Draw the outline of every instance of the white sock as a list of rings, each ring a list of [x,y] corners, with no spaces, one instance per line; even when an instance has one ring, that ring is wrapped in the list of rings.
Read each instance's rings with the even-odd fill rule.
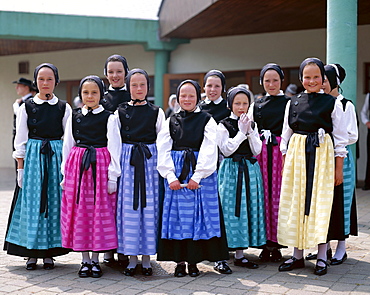
[[[37,263],[37,258],[29,258],[27,262],[27,264],[36,263]]]
[[[126,267],[129,268],[135,268],[138,262],[138,258],[135,254],[135,256],[130,256],[129,261],[130,261],[128,266]]]
[[[91,262],[90,253],[88,252],[82,252],[82,262],[85,263],[91,264]]]
[[[142,255],[142,267],[145,268],[151,268],[150,260],[150,256],[148,255]]]
[[[327,260],[327,251],[328,247],[327,243],[323,243],[325,244],[319,244],[318,247],[317,259],[321,259],[325,261]],[[317,264],[319,266],[324,267],[325,265],[326,264],[321,261],[318,261]]]
[[[293,253],[293,257],[297,259],[298,259],[298,260],[303,258],[304,251],[302,250],[297,249],[299,248],[294,247]],[[289,263],[293,262],[292,258],[287,260],[283,263]]]
[[[47,263],[52,264],[53,263],[53,259],[51,258],[44,258],[43,261],[43,263]]]
[[[293,256],[297,259],[301,259],[303,258],[304,250],[299,250],[299,249],[295,247],[293,252]]]
[[[92,252],[91,260],[95,262],[99,262],[99,253],[97,252]]]
[[[336,248],[336,251],[333,257],[334,258],[338,259],[338,260],[343,258],[343,257],[346,252],[346,244],[345,240],[340,240],[340,242],[339,240]]]
[[[237,259],[241,259],[245,257],[244,256],[243,250],[236,250],[235,253],[234,257]]]
[[[248,262],[248,258],[247,260],[244,256],[244,254],[243,250],[236,250],[235,253],[234,257],[237,259],[243,259],[242,262]]]
[[[113,252],[111,251],[107,251],[109,252],[105,252],[104,255],[104,259],[109,259],[113,258]]]

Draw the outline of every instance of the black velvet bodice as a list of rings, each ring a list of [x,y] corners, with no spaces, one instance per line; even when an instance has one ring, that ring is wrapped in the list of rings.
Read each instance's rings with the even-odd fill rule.
[[[107,125],[108,119],[111,114],[109,111],[105,110],[99,113],[95,114],[91,112],[84,116],[80,108],[72,110],[72,133],[77,145],[82,145],[98,147],[107,147]]]
[[[333,129],[331,114],[334,108],[335,102],[335,98],[329,94],[317,93],[301,93],[291,98],[291,103],[289,113],[289,118],[288,122],[291,129],[295,132],[305,132],[309,133],[316,132],[319,128],[323,128],[327,133],[331,133]]]
[[[216,122],[217,123],[218,123],[223,119],[229,116],[230,116],[230,111],[227,107],[227,104],[225,100],[222,100],[219,104],[215,104],[215,103],[211,101],[209,104],[204,103],[200,104],[200,106],[201,110],[208,113],[213,117]]]
[[[108,90],[108,92],[104,95],[102,101],[101,99],[100,104],[107,110],[113,112],[117,110],[118,105],[124,102],[128,102],[132,99],[128,91],[124,90]]]
[[[205,126],[210,121],[211,115],[205,112],[190,112],[182,111],[175,114],[170,117],[170,135],[173,141],[172,149],[177,150],[182,150],[186,148],[190,148],[195,151],[199,151],[201,145],[203,141],[204,135]]]
[[[239,130],[238,125],[238,121],[229,117],[221,121],[220,123],[222,123],[228,131],[229,132],[229,136],[230,138],[234,138],[237,134]],[[246,140],[243,141],[235,152],[229,156],[227,156],[232,158],[235,154],[246,156],[246,158],[249,158],[253,156],[253,154],[250,148],[249,142],[247,138]]]
[[[254,104],[253,113],[254,120],[257,124],[260,134],[263,129],[272,131],[270,132],[276,136],[280,136],[282,132],[282,129],[286,104],[289,99],[290,98],[286,96],[281,95],[279,96],[265,96],[261,98],[256,100]]]
[[[126,102],[118,106],[118,111],[119,117],[121,124],[121,130],[120,130],[122,142],[129,143],[140,142],[148,144],[154,143],[157,140],[156,125],[159,109],[159,107],[154,105],[149,102],[144,105],[131,106]]]
[[[65,112],[66,106],[66,102],[61,101],[59,100],[55,105],[51,105],[47,102],[40,104],[36,104],[33,99],[30,99],[25,102],[25,106],[28,118],[27,120],[27,124],[29,131],[28,137],[35,139],[59,139],[63,136],[64,132],[62,123]]]

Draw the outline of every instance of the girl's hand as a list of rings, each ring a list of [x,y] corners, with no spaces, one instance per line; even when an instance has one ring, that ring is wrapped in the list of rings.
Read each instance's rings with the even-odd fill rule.
[[[117,190],[117,181],[109,180],[108,181],[107,187],[108,193],[109,194],[111,194],[116,192]]]
[[[188,183],[187,188],[191,190],[194,190],[199,188],[199,184],[191,179],[190,179]]]
[[[248,124],[249,120],[246,113],[242,113],[238,121],[238,127],[241,132],[246,135],[248,132],[248,126],[249,128]]]
[[[173,190],[177,190],[181,189],[180,183],[179,180],[178,180],[171,182],[169,185],[170,189]]]
[[[22,188],[23,184],[24,169],[17,169],[17,183],[20,188]]]
[[[334,185],[337,186],[343,183],[343,166],[344,158],[340,157],[336,157],[335,160],[335,181]]]
[[[63,177],[63,179],[60,184],[60,185],[63,191],[65,188],[65,180]]]

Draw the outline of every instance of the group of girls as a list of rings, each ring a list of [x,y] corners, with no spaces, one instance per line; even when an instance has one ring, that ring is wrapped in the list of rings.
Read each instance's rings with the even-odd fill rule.
[[[73,251],[82,252],[82,262],[78,274],[81,278],[102,276],[98,253],[105,253],[104,263],[114,263],[113,253],[117,252],[125,276],[134,276],[140,270],[145,277],[153,274],[149,256],[157,254],[157,261],[176,261],[174,276],[199,276],[198,263],[204,260],[215,261],[214,270],[224,274],[233,273],[227,263],[230,251],[235,251],[234,265],[253,269],[259,266],[245,257],[243,251],[249,247],[262,247],[261,261],[280,261],[282,257],[280,250],[283,246],[295,246],[292,258],[279,266],[280,271],[303,267],[303,249],[319,244],[315,273],[319,275],[326,273],[327,238],[339,240],[333,262],[341,263],[346,259],[344,239],[354,232],[353,210],[354,204],[352,178],[353,160],[344,161],[345,184],[333,197],[344,205],[332,210],[342,210],[343,232],[334,235],[335,213],[330,221],[334,187],[343,182],[343,160],[347,153],[346,146],[357,140],[357,129],[347,129],[342,118],[346,112],[353,121],[353,105],[338,94],[338,99],[323,93],[325,70],[321,61],[314,58],[305,60],[300,66],[300,78],[306,91],[289,100],[281,91],[284,74],[278,64],[268,64],[261,70],[260,81],[267,94],[253,103],[250,91],[242,85],[227,90],[226,101],[220,96],[225,89],[225,76],[218,70],[209,71],[204,79],[205,101],[201,103],[201,88],[197,81],[185,80],[177,88],[176,99],[180,108],[166,120],[163,110],[148,101],[149,77],[143,69],[129,70],[126,58],[114,54],[105,62],[104,73],[110,84],[108,91],[100,77],[88,75],[80,81],[79,94],[84,106],[73,110],[54,95],[53,90],[59,81],[58,70],[54,65],[46,63],[35,68],[34,79],[39,93],[18,111],[14,156],[18,163],[18,183],[21,188],[12,205],[5,245],[8,254],[28,257],[26,268],[31,271],[37,268],[37,258],[44,258],[44,269],[54,269],[54,257]],[[333,92],[344,78],[339,74],[333,79],[328,68],[329,92]],[[142,255],[142,262],[138,265],[138,255]],[[335,74],[340,66],[334,65]]]

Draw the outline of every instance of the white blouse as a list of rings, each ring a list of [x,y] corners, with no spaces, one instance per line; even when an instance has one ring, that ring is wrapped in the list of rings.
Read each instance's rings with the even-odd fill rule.
[[[117,179],[121,174],[120,163],[121,145],[121,141],[120,130],[118,126],[119,118],[113,114],[109,116],[107,124],[107,148],[110,154],[111,159],[110,163],[108,167],[108,179],[113,181],[117,181]],[[65,168],[65,164],[67,160],[72,147],[76,145],[76,142],[73,136],[72,125],[72,116],[70,116],[67,121],[64,135],[63,148],[63,158],[61,166],[61,172],[64,177]],[[97,114],[105,110],[100,104],[99,107],[93,110],[93,114]],[[80,110],[82,111],[82,115],[86,116],[88,114],[88,110],[84,107]]]
[[[351,103],[350,101],[346,103],[346,108],[344,112],[344,121],[346,122],[347,126],[348,137],[348,141],[347,145],[350,145],[356,143],[358,139],[358,133],[357,120],[355,108],[352,102]],[[340,94],[338,95],[337,100],[341,101],[344,97]]]
[[[208,177],[216,170],[217,166],[218,155],[216,139],[217,122],[211,117],[205,127],[203,140],[199,152],[196,167],[194,173],[191,178],[194,181],[199,184],[202,179]],[[170,135],[169,127],[170,117],[165,122],[163,128],[158,135],[157,141],[158,157],[158,162],[157,169],[162,177],[166,178],[169,184],[174,181],[178,180],[175,174],[175,169],[171,154],[173,140]],[[199,106],[194,112],[200,112]]]
[[[335,157],[346,157],[347,152],[346,150],[346,146],[348,142],[347,129],[346,123],[344,119],[344,115],[342,103],[336,98],[334,108],[331,114],[332,121],[333,127],[332,135],[334,139],[334,151]],[[287,151],[288,145],[289,140],[293,133],[293,130],[290,128],[288,123],[289,111],[291,101],[288,101],[285,109],[284,120],[281,138],[280,149],[283,155],[285,155]]]
[[[25,107],[25,104],[22,104],[19,109],[17,113],[16,120],[16,134],[15,138],[14,143],[15,150],[12,155],[14,159],[19,158],[25,158],[26,144],[28,140],[28,134],[29,132],[27,123],[28,117]],[[36,104],[40,105],[43,103],[49,103],[50,105],[54,105],[58,103],[58,99],[53,93],[53,98],[49,100],[43,100],[39,98],[38,93],[33,99]],[[64,116],[62,122],[63,129],[65,131],[66,123],[71,114],[71,107],[67,102]]]
[[[262,142],[260,139],[258,132],[257,124],[255,122],[255,126],[252,132],[246,135],[239,130],[234,138],[229,138],[229,133],[225,126],[221,123],[219,123],[217,129],[217,144],[222,154],[227,157],[234,153],[238,148],[243,141],[247,139],[252,152],[255,156],[261,153],[262,146]],[[234,113],[231,113],[230,118],[235,119],[239,119]]]

